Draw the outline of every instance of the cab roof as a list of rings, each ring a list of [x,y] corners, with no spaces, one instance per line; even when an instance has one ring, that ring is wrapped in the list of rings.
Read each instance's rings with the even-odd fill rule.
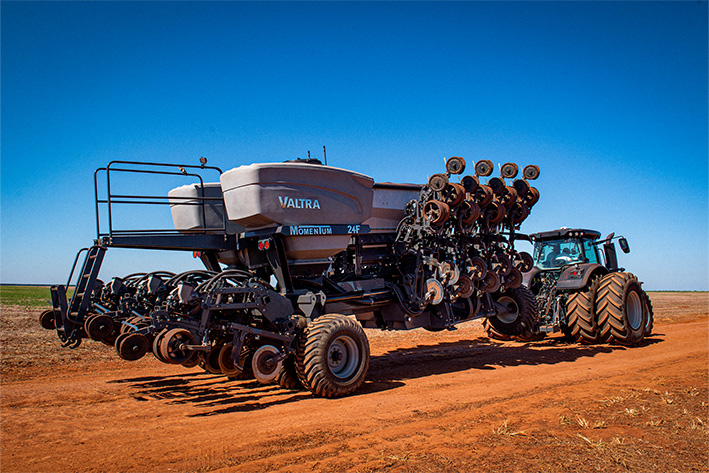
[[[601,237],[600,232],[594,230],[584,229],[572,229],[563,227],[559,229],[550,231],[534,233],[529,235],[533,241],[540,241],[553,240],[563,238],[578,238],[595,240]]]

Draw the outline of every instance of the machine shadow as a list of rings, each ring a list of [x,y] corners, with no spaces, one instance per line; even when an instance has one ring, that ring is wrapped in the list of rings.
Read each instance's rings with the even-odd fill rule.
[[[551,365],[629,348],[618,345],[582,345],[566,342],[561,338],[551,338],[540,341],[514,344],[498,342],[485,337],[397,349],[371,358],[367,380],[352,396],[359,396],[392,390],[405,385],[405,380],[468,370],[492,370],[509,366],[532,365]],[[223,376],[194,371],[171,375],[128,378],[108,381],[113,384],[126,384],[131,390],[131,396],[138,401],[160,401],[175,404],[189,404],[200,410],[187,417],[202,417],[239,412],[250,412],[315,397],[309,392],[288,390],[276,385],[264,385],[252,380],[230,380]],[[656,335],[645,340],[638,346],[646,346],[663,341]]]
[[[624,350],[629,347],[617,345],[583,345],[567,342],[560,338],[551,338],[540,341],[528,342],[519,342],[513,345],[492,340],[486,337],[480,337],[473,339],[447,342],[393,350],[371,359],[368,379],[379,382],[389,382],[469,370],[491,370],[510,366],[531,365],[552,365],[564,362],[571,362],[581,358],[592,357],[600,353],[610,353],[617,350]],[[646,346],[663,340],[651,338],[643,341],[640,346]]]
[[[113,384],[126,384],[131,391],[130,395],[138,402],[159,401],[175,404],[189,404],[201,410],[186,417],[201,417],[238,412],[250,412],[315,397],[308,391],[297,391],[284,389],[277,385],[264,385],[252,380],[230,380],[223,376],[210,374],[203,372],[191,372],[173,375],[118,379],[107,382]],[[355,394],[369,394],[393,389],[405,385],[397,381],[368,381]]]

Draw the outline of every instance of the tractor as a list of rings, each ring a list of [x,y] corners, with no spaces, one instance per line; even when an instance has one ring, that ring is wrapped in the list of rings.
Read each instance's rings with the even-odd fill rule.
[[[615,239],[624,253],[629,253],[630,249],[626,239],[612,233],[602,240],[599,232],[586,229],[571,229],[563,227],[557,230],[528,234],[529,240],[534,244],[532,269],[523,274],[523,284],[535,294],[538,311],[538,320],[534,328],[518,337],[522,339],[541,339],[547,334],[561,332],[567,339],[586,344],[613,343],[629,346],[636,345],[652,333],[654,316],[651,302],[637,277],[618,266]],[[490,336],[499,339],[511,338],[496,330],[494,326],[486,321],[485,325]]]

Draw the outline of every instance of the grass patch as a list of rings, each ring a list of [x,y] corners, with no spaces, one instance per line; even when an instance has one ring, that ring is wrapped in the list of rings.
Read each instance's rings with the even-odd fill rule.
[[[51,298],[49,286],[18,286],[0,285],[0,303],[3,305],[10,305],[33,308],[51,308]]]
[[[28,286],[0,285],[0,303],[4,306],[16,306],[37,309],[51,309],[51,295],[49,286]],[[67,297],[70,298],[73,291],[73,287],[67,292]]]

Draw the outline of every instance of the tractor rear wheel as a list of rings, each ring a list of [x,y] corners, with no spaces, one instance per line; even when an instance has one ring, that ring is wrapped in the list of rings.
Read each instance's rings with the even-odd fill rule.
[[[600,338],[606,342],[614,341],[623,345],[634,345],[640,342],[645,335],[648,315],[644,302],[643,291],[638,280],[633,274],[624,272],[615,272],[606,275],[601,279],[596,301]]]
[[[599,342],[599,330],[595,307],[596,296],[600,282],[600,278],[596,276],[592,278],[590,284],[578,291],[569,294],[566,304],[566,312],[568,321],[568,325],[571,337],[576,341],[580,343],[592,344]]]
[[[522,335],[533,330],[537,320],[537,314],[536,299],[533,293],[523,285],[518,288],[507,290],[498,298],[496,302],[506,307],[507,311],[497,316],[487,318],[488,328],[488,335],[492,338],[501,339],[499,335],[508,336],[513,336]]]
[[[339,314],[327,314],[313,321],[306,327],[298,342],[296,362],[298,377],[303,385],[317,396],[332,398],[347,395],[356,390],[364,381],[368,370],[370,353],[368,341],[361,325],[355,319]]]

